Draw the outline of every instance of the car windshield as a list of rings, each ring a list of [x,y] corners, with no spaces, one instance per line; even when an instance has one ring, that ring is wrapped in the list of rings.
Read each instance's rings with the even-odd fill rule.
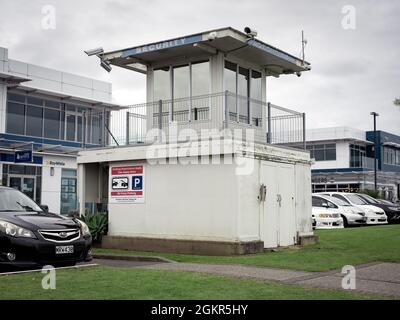
[[[368,195],[363,195],[365,194],[359,196],[362,197],[364,200],[365,198],[367,202],[375,204],[379,204],[379,202],[375,199],[372,197]]]
[[[338,206],[351,206],[350,204],[338,198],[333,197],[329,196],[324,196],[325,199],[330,201],[337,205]]]
[[[367,202],[360,197],[354,194],[347,194],[345,197],[352,203],[358,205],[364,205],[368,204]]]
[[[17,190],[13,189],[0,189],[0,212],[11,211],[28,211],[43,212],[43,210],[32,200],[27,196],[21,192]]]

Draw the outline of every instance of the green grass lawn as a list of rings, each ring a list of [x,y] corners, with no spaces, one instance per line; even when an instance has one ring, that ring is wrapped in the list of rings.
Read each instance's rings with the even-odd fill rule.
[[[342,268],[345,265],[354,265],[378,261],[387,262],[400,262],[400,225],[387,225],[385,226],[377,226],[332,230],[317,231],[316,233],[320,238],[320,243],[302,248],[286,249],[275,252],[269,252],[253,255],[222,257],[185,255],[148,252],[137,252],[121,250],[96,249],[94,253],[121,255],[137,255],[160,256],[179,262],[207,263],[216,264],[240,264],[293,269],[311,271],[324,271],[332,269]]]
[[[309,299],[372,299],[380,297],[335,290],[324,290],[284,284],[264,282],[186,272],[104,267],[90,267],[79,269],[57,270],[56,290],[44,290],[41,286],[41,282],[44,275],[40,273],[34,273],[6,276],[0,276],[0,299],[60,299],[64,300],[83,299],[194,299],[204,300],[215,299],[229,299],[254,300],[269,299],[273,300],[290,299],[302,300]]]

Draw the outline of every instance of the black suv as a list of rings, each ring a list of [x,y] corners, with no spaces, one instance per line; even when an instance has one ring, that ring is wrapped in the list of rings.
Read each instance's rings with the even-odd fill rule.
[[[356,194],[364,200],[369,204],[373,205],[380,208],[384,210],[386,215],[387,215],[388,221],[390,223],[396,223],[400,222],[400,206],[395,204],[390,204],[385,202],[381,202],[378,200],[368,195],[364,194]]]
[[[91,261],[91,250],[92,238],[89,229],[85,223],[77,219],[72,219],[57,214],[46,212],[32,200],[20,191],[10,188],[4,187],[0,187],[0,268],[4,269],[9,267],[28,268],[37,267],[45,265],[60,266],[74,265],[78,262]]]

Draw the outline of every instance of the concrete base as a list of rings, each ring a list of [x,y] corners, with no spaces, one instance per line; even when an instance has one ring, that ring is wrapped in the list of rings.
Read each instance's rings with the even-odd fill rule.
[[[319,240],[318,236],[314,235],[310,235],[306,236],[300,236],[299,239],[299,245],[303,246],[315,244],[319,242]]]
[[[220,242],[206,241],[184,240],[164,239],[146,238],[130,237],[108,236],[104,236],[102,242],[102,248],[115,249],[121,249],[139,251],[166,252],[173,253],[218,256],[240,255],[258,253],[263,252],[264,244],[262,241],[245,242]]]

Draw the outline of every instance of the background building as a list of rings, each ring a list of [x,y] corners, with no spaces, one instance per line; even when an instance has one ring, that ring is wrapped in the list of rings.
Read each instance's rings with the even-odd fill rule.
[[[312,166],[312,186],[313,192],[332,191],[358,191],[364,189],[374,189],[374,131],[367,132],[352,128],[346,127],[335,127],[333,128],[326,128],[307,130],[306,136],[307,142],[307,148],[310,152],[312,158],[316,160]],[[395,135],[382,131],[377,131],[377,147],[378,189],[385,198],[392,199],[400,199],[400,136]]]
[[[39,203],[48,205],[52,212],[68,213],[77,209],[77,176],[76,153],[83,148],[98,147],[107,143],[108,136],[105,131],[110,111],[118,107],[111,102],[111,83],[100,81],[11,59],[6,48],[0,48],[0,184],[17,188]],[[16,151],[28,156],[25,160],[16,158]]]

